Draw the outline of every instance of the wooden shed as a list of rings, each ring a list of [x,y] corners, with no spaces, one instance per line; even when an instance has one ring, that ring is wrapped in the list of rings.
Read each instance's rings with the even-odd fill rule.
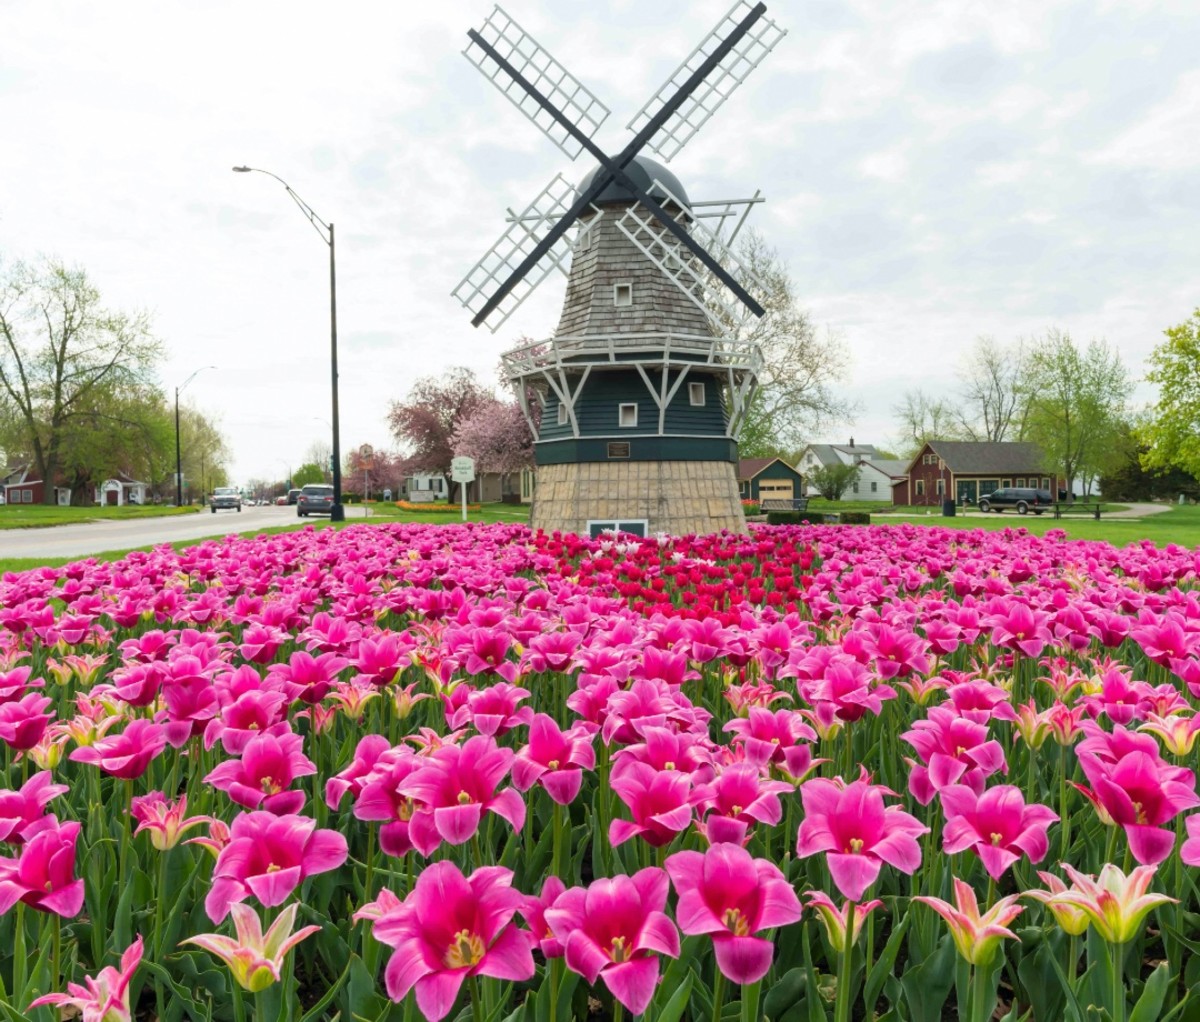
[[[742,500],[783,499],[792,499],[804,496],[803,477],[782,459],[774,458],[743,459],[738,462],[738,481]]]

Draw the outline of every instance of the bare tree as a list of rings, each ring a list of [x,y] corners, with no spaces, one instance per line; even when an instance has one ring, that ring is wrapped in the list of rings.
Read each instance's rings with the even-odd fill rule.
[[[1029,407],[1028,371],[1029,359],[1025,344],[1020,338],[1013,346],[1004,347],[992,337],[984,335],[977,338],[974,347],[967,355],[960,369],[962,405],[959,409],[961,432],[967,440],[997,442],[1021,440],[1026,427]]]
[[[28,451],[44,483],[44,501],[54,503],[54,487],[63,470],[65,449],[73,431],[84,428],[79,419],[105,391],[114,392],[149,384],[153,367],[161,356],[161,344],[152,337],[146,314],[129,315],[104,309],[97,289],[89,282],[83,270],[49,260],[38,267],[17,263],[0,276],[0,391],[9,407],[7,417],[16,423],[19,442]]]
[[[759,283],[748,288],[767,311],[762,318],[749,317],[740,327],[728,322],[726,334],[759,345],[766,361],[760,379],[760,390],[751,406],[742,432],[747,441],[746,457],[754,453],[750,447],[777,450],[800,448],[811,436],[836,423],[850,421],[855,410],[853,404],[835,392],[835,386],[845,378],[849,364],[849,354],[838,336],[828,329],[820,331],[800,305],[793,280],[778,251],[768,245],[756,231],[747,231],[737,246],[738,255]]]
[[[962,415],[960,409],[946,399],[931,396],[919,389],[906,391],[900,403],[893,407],[893,411],[899,422],[900,433],[898,443],[904,458],[912,458],[928,441],[939,439],[945,440],[960,439],[962,435]]]

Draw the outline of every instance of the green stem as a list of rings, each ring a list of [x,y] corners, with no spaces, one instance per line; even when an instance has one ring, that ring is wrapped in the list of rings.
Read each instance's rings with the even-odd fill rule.
[[[1071,819],[1068,809],[1067,746],[1060,745],[1059,811],[1061,832],[1060,861],[1069,861],[1071,834]]]
[[[27,980],[27,975],[26,971],[28,963],[25,947],[25,905],[23,901],[17,901],[14,925],[14,973],[12,997],[15,1003],[23,1003],[24,993]]]
[[[548,964],[550,976],[550,988],[551,992],[550,1009],[550,1022],[557,1022],[559,993],[562,977],[562,973],[565,963],[563,958],[560,956],[549,959]]]
[[[715,975],[713,989],[713,1005],[712,1022],[720,1022],[724,997],[724,993],[725,977],[719,967],[715,966]]]
[[[624,1007],[622,1003],[614,997],[613,1005],[612,1022],[623,1022],[624,1011]]]
[[[850,1012],[851,970],[856,904],[850,900],[847,904],[847,915],[844,945],[841,949],[837,981],[834,1022],[850,1022],[851,1017]]]
[[[468,986],[472,1010],[472,1014],[473,1022],[483,1022],[483,1014],[481,1006],[478,979],[474,976],[468,977]]]
[[[552,823],[553,831],[552,835],[553,845],[551,875],[561,877],[562,864],[563,822],[563,808],[558,802],[554,800]]]
[[[1114,1022],[1125,1022],[1126,1016],[1126,1007],[1123,971],[1124,963],[1123,944],[1108,944],[1111,962],[1112,986],[1111,1016]]]
[[[242,990],[239,984],[235,980],[232,984],[232,996],[235,1022],[246,1022],[246,1016]]]
[[[163,910],[167,889],[167,860],[170,853],[168,849],[159,853],[158,884],[155,896],[154,934],[152,944],[157,954],[161,954],[163,941],[162,930]]]

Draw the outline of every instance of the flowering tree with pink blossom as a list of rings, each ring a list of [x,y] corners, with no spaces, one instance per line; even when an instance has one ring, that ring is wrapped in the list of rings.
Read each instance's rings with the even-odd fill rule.
[[[533,465],[533,434],[523,413],[516,403],[496,400],[492,403],[483,405],[473,414],[461,422],[454,434],[453,444],[456,455],[474,458],[478,472],[513,473]]]

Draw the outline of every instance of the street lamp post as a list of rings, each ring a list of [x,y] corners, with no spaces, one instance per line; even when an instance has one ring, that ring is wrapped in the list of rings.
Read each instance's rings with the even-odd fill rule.
[[[331,355],[332,411],[332,454],[333,458],[332,477],[334,490],[330,521],[343,521],[345,516],[342,500],[339,423],[336,293],[335,251],[335,239],[334,224],[323,221],[307,203],[279,176],[267,170],[245,166],[234,166],[233,171],[241,173],[256,171],[272,177],[281,183],[289,195],[305,215],[329,249],[330,265]]]
[[[186,379],[182,385],[175,387],[175,435],[176,457],[176,507],[182,506],[181,440],[180,427],[179,395],[184,388],[201,372],[207,369],[214,369],[218,367],[210,365],[197,369]]]

